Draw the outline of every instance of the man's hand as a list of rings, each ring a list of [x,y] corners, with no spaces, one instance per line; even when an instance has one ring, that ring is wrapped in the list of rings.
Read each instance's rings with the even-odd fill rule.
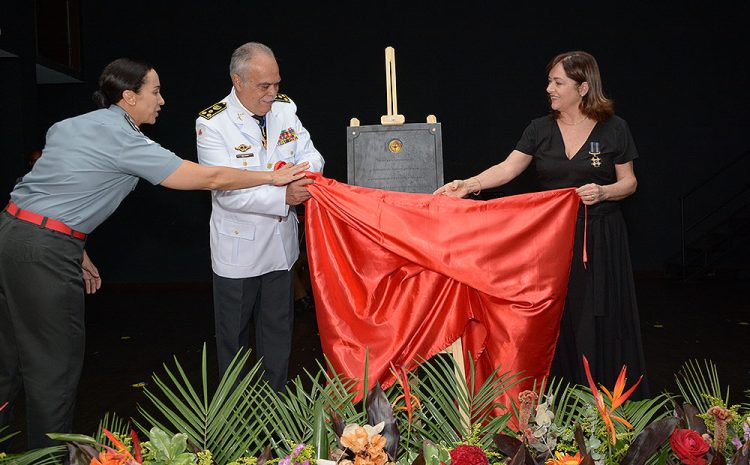
[[[88,256],[84,249],[81,266],[83,274],[84,286],[86,294],[94,294],[101,286],[101,279],[98,270]]]
[[[303,178],[289,183],[286,188],[286,204],[291,206],[298,205],[311,198],[311,195],[305,186],[306,186],[315,182],[311,179],[307,178]]]

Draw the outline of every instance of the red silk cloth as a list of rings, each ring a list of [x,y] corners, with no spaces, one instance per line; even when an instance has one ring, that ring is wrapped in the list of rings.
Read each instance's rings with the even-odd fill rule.
[[[475,362],[475,385],[480,386],[496,367],[531,377],[507,392],[515,402],[516,394],[548,374],[556,343],[567,289],[579,199],[573,188],[514,196],[483,202],[423,194],[401,193],[346,185],[312,172],[315,183],[307,186],[313,197],[306,204],[306,226],[307,248],[322,347],[336,373],[363,381],[366,350],[369,364],[369,389],[376,381],[386,386],[394,381],[388,363],[411,370],[462,336],[467,367],[470,356]]]

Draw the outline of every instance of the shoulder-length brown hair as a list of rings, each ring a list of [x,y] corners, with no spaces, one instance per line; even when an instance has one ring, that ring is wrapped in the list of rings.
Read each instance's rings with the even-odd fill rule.
[[[614,114],[614,103],[604,95],[598,64],[592,55],[583,51],[573,51],[559,54],[550,61],[546,68],[547,75],[558,63],[562,63],[566,75],[580,85],[584,82],[588,83],[589,90],[583,97],[580,106],[582,113],[586,116],[597,121],[603,121]],[[559,111],[553,110],[552,115],[555,119],[559,118]]]

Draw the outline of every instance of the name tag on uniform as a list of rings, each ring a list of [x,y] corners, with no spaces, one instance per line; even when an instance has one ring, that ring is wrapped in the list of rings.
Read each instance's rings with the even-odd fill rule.
[[[234,156],[237,158],[245,158],[254,157],[254,153],[239,153]]]

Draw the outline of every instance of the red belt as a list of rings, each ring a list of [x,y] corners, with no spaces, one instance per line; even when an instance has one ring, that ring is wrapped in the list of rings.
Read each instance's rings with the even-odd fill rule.
[[[72,229],[62,222],[51,218],[45,217],[39,214],[26,210],[22,210],[12,202],[9,203],[5,209],[9,214],[21,220],[35,224],[47,229],[53,230],[78,239],[83,240],[88,236],[86,234]]]

